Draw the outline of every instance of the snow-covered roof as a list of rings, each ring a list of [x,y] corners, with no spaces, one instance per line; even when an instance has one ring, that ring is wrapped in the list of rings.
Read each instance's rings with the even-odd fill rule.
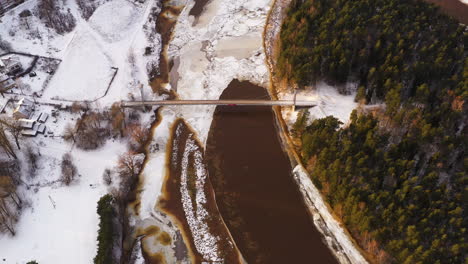
[[[23,130],[21,133],[22,135],[27,136],[36,136],[38,132],[38,131],[30,129],[26,130]]]
[[[48,114],[46,113],[41,113],[39,118],[37,120],[42,123],[45,123],[48,118]]]
[[[0,68],[6,67],[5,66],[5,64],[1,58],[0,60]]]
[[[22,128],[32,129],[34,127],[35,121],[36,120],[26,119],[18,119],[19,123]]]
[[[43,124],[35,123],[33,129],[34,130],[41,134],[43,134],[45,131],[45,125]]]
[[[36,113],[33,113],[31,117],[29,119],[31,120],[38,121],[39,117],[40,117],[40,113],[34,112]]]

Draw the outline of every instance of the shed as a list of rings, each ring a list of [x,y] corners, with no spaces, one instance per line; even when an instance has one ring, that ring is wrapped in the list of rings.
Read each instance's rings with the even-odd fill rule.
[[[45,123],[46,122],[48,118],[48,114],[46,113],[41,113],[39,119],[37,120],[41,123]]]
[[[40,113],[34,112],[30,117],[29,119],[31,120],[38,121],[40,117]]]
[[[43,124],[35,123],[33,129],[34,130],[41,134],[44,134],[45,130],[45,125]]]
[[[24,136],[33,136],[33,137],[37,135],[38,131],[31,129],[26,129],[28,130],[24,130],[20,133]]]
[[[21,71],[22,69],[22,65],[20,61],[17,57],[11,57],[7,59],[2,60],[5,65],[5,69],[7,73],[8,74],[12,75],[17,73]]]

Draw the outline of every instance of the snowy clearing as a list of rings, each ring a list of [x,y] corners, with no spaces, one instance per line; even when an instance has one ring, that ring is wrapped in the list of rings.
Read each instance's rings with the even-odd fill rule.
[[[67,52],[63,58],[63,61],[56,72],[44,94],[45,98],[68,100],[75,100],[79,101],[90,100],[94,100],[104,95],[106,90],[115,71],[111,67],[113,66],[107,55],[103,51],[94,37],[86,28],[80,28],[67,48]]]
[[[354,102],[355,92],[348,95],[343,95],[338,92],[335,87],[333,87],[322,82],[321,82],[312,88],[307,88],[304,90],[299,90],[296,96],[297,100],[307,100],[317,102],[317,106],[309,109],[308,110],[310,114],[308,122],[310,123],[316,119],[323,118],[330,115],[335,117],[341,121],[345,126],[349,121],[351,112],[358,106],[358,103]],[[282,111],[283,118],[290,128],[296,120],[298,115],[298,111],[292,111],[292,108],[283,108]],[[278,95],[279,99],[288,100],[293,100],[294,94],[292,93],[279,93]]]
[[[6,259],[7,263],[24,263],[33,259],[41,263],[91,263],[96,251],[96,240],[98,217],[96,210],[97,202],[101,196],[107,193],[107,187],[102,182],[102,175],[105,168],[115,166],[118,155],[126,150],[126,144],[118,142],[109,142],[99,150],[90,152],[73,149],[71,153],[79,175],[78,179],[69,186],[62,186],[59,182],[43,187],[31,187],[27,192],[31,207],[25,209],[17,225],[17,233],[14,238],[7,235],[0,235],[0,245],[2,249],[0,259]],[[60,160],[62,155],[70,150],[70,145],[48,139],[46,148],[41,148],[40,167],[35,178],[29,180],[29,184],[53,182],[60,177]],[[22,178],[28,179],[28,176]]]

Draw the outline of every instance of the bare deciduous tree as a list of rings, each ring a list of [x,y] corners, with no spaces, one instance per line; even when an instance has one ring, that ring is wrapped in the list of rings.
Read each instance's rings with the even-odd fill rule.
[[[60,1],[56,0],[37,0],[37,9],[40,19],[49,27],[54,29],[57,33],[61,34],[72,31],[76,25],[76,21],[72,14],[71,14],[70,10],[66,11],[61,7]]]
[[[145,128],[144,128],[139,124],[134,124],[130,126],[129,125],[128,129],[131,139],[135,144],[132,144],[132,149],[138,152],[143,152],[144,149],[143,149],[149,137],[149,130]]]
[[[74,142],[75,142],[76,129],[71,123],[67,124],[64,130],[63,138],[68,141],[71,140]]]
[[[14,157],[12,158],[17,159],[17,157],[5,132],[5,126],[4,124],[0,122],[0,145],[7,154],[10,157]]]
[[[0,231],[8,231],[11,235],[15,235],[14,224],[18,218],[18,213],[22,206],[22,202],[16,192],[16,187],[15,182],[11,176],[0,176]]]
[[[62,158],[61,167],[61,180],[65,185],[69,185],[74,179],[76,174],[76,168],[72,161],[72,158],[70,153],[65,153]]]
[[[74,113],[79,113],[81,111],[86,111],[87,109],[86,105],[84,105],[79,102],[73,102],[73,104],[71,106],[71,112]]]
[[[19,150],[21,149],[20,146],[19,142],[22,135],[22,127],[19,121],[13,118],[7,118],[9,119],[4,119],[1,121],[5,124],[7,129],[13,137],[15,141],[16,145]]]
[[[128,194],[132,188],[133,185],[136,181],[136,177],[141,169],[143,162],[143,155],[130,151],[123,154],[119,157],[118,165],[120,180],[120,189],[124,194]]]
[[[112,182],[112,171],[108,168],[106,168],[103,173],[103,180],[106,185],[110,185]]]
[[[125,127],[125,115],[122,108],[121,108],[119,104],[115,103],[114,103],[111,108],[110,115],[111,113],[112,125],[112,129],[114,133],[116,132],[120,133],[120,136],[123,136]]]
[[[26,150],[25,155],[28,166],[28,172],[30,177],[33,178],[34,178],[36,170],[37,170],[38,154],[32,147],[28,145],[26,148]]]

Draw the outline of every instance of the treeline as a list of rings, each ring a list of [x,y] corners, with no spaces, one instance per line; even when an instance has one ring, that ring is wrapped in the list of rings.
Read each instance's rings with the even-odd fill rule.
[[[76,20],[70,11],[71,9],[65,10],[63,1],[53,0],[37,0],[37,13],[38,17],[43,21],[46,26],[55,30],[58,34],[62,34],[70,32],[75,28],[76,24]]]
[[[406,135],[399,142],[392,143],[392,134],[383,132],[379,127],[379,121],[370,115],[357,115],[356,110],[352,115],[352,121],[349,127],[339,129],[340,122],[332,117],[316,120],[308,126],[302,135],[302,156],[307,164],[313,181],[325,196],[336,213],[342,220],[363,248],[375,257],[376,263],[463,263],[466,255],[466,204],[463,199],[466,195],[467,178],[465,173],[468,159],[463,160],[463,154],[456,155],[455,160],[443,150],[428,152],[425,148],[431,146],[423,144],[418,134]]]
[[[108,194],[102,197],[98,202],[97,210],[100,220],[98,234],[98,245],[97,254],[94,259],[94,264],[100,264],[117,263],[113,256],[114,244],[114,240],[116,237],[113,220],[116,215],[115,210],[113,206],[113,197]]]
[[[339,0],[316,0],[312,1],[293,1],[281,31],[281,50],[278,64],[280,74],[292,82],[305,86],[321,80],[336,84],[357,82],[359,87],[356,99],[368,102],[384,102],[382,109],[370,113],[364,110],[354,111],[349,125],[343,129],[335,118],[329,117],[308,124],[304,115],[300,116],[294,128],[302,143],[301,154],[314,182],[321,190],[337,214],[363,248],[372,255],[376,263],[464,263],[467,256],[467,211],[468,179],[466,175],[468,161],[466,157],[468,110],[465,102],[468,96],[468,67],[467,50],[468,36],[464,27],[454,20],[440,13],[435,6],[420,1],[406,0],[347,1]]]
[[[462,72],[465,62],[466,46],[467,36],[464,32],[465,28],[456,21],[440,13],[436,7],[421,1],[391,0],[364,0],[354,1],[336,0],[330,1],[326,0],[300,1],[294,0],[282,27],[281,36],[281,50],[278,62],[278,71],[288,79],[303,85],[319,80],[324,80],[335,83],[350,81],[358,82],[361,88],[359,97],[369,100],[373,97],[382,98],[392,89],[397,89],[403,99],[416,95],[419,87],[426,84],[419,95],[421,100],[437,104],[439,87],[453,86],[463,78]]]

